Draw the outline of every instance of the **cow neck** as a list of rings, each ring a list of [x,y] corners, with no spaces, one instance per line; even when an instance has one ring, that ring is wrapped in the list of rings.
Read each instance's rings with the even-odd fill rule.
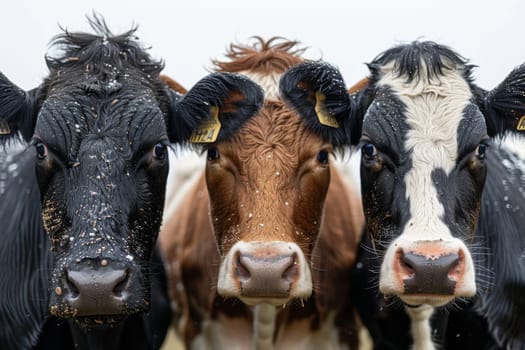
[[[430,318],[434,311],[434,307],[424,304],[416,307],[405,307],[405,309],[410,318],[411,322],[411,333],[413,337],[413,348],[420,350],[435,350],[435,347],[432,341],[432,336],[430,324]]]
[[[277,311],[275,306],[266,303],[262,303],[255,306],[254,310],[253,325],[254,336],[253,343],[254,345],[253,350],[273,350],[273,343]]]

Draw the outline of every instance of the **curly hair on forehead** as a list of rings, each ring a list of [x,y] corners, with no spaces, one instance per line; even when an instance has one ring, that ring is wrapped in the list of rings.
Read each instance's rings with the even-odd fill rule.
[[[468,60],[458,54],[448,47],[431,41],[414,41],[414,42],[397,46],[386,51],[377,56],[368,66],[373,75],[377,75],[380,68],[391,62],[395,63],[393,67],[399,77],[403,76],[407,76],[407,82],[418,81],[423,77],[434,78],[439,78],[445,70],[458,69],[462,70],[464,78],[469,82],[472,82],[471,72],[475,66],[468,64]]]
[[[260,72],[275,72],[282,73],[292,66],[299,63],[303,62],[301,55],[305,52],[307,48],[301,47],[299,41],[290,40],[280,37],[273,37],[266,41],[261,36],[252,37],[253,43],[248,45],[235,44],[231,43],[225,55],[230,61],[212,60],[215,70],[221,72],[239,72],[243,71]]]
[[[139,26],[133,25],[131,29],[123,33],[116,35],[112,33],[102,16],[94,13],[86,18],[94,33],[78,32],[71,32],[66,29],[62,28],[63,32],[52,39],[49,45],[49,51],[55,50],[61,52],[55,56],[46,55],[46,63],[52,74],[65,68],[70,69],[81,67],[95,73],[104,72],[114,66],[118,68],[129,66],[141,69],[145,74],[156,75],[164,68],[164,62],[160,60],[154,60],[134,35]]]

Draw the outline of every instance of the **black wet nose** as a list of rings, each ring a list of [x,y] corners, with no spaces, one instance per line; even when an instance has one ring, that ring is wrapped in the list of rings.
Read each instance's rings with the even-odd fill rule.
[[[268,297],[279,298],[288,297],[291,286],[299,273],[298,269],[297,258],[296,254],[259,257],[248,254],[238,254],[236,261],[235,276],[239,281],[241,285],[241,292],[243,296],[254,297]]]
[[[459,263],[459,258],[458,254],[454,253],[449,254],[435,258],[429,258],[422,255],[411,253],[401,253],[401,259],[404,269],[410,271],[411,277],[403,280],[406,294],[430,294],[453,295],[456,283],[456,281],[450,278],[449,275],[454,275],[454,270]]]
[[[83,267],[79,269],[73,269],[66,270],[66,290],[64,298],[70,308],[76,309],[75,316],[105,315],[118,314],[122,312],[128,297],[126,290],[129,275],[126,269],[101,268],[96,270],[89,267]]]

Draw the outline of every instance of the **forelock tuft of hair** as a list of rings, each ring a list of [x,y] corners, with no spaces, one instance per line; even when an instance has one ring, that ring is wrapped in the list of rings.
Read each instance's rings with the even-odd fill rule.
[[[281,37],[274,37],[266,41],[262,38],[258,36],[253,36],[253,44],[244,45],[231,43],[225,55],[230,61],[212,60],[215,70],[221,72],[240,72],[244,71],[259,72],[273,72],[282,73],[294,65],[303,62],[302,54],[308,49],[300,46],[300,42],[286,39]]]
[[[46,54],[46,61],[52,75],[62,69],[73,69],[80,66],[84,69],[86,65],[90,64],[90,71],[94,73],[104,73],[113,68],[103,64],[112,63],[116,68],[121,68],[125,65],[137,67],[147,74],[157,76],[164,66],[163,60],[155,60],[146,52],[146,48],[141,45],[134,34],[139,26],[133,25],[131,29],[121,34],[114,35],[110,30],[102,17],[94,13],[91,17],[87,17],[89,23],[95,34],[80,32],[70,32],[62,27],[63,32],[52,39],[49,47],[50,51],[57,49],[62,53],[54,57]]]
[[[443,74],[445,70],[453,70],[455,69],[463,71],[463,76],[470,84],[473,80],[472,76],[472,69],[476,66],[468,64],[468,60],[458,54],[448,47],[429,41],[420,42],[416,41],[409,44],[400,45],[392,48],[378,55],[368,66],[372,74],[372,79],[376,82],[379,78],[381,68],[391,62],[394,63],[393,68],[399,77],[406,76],[408,82],[418,81],[422,78],[438,79]]]

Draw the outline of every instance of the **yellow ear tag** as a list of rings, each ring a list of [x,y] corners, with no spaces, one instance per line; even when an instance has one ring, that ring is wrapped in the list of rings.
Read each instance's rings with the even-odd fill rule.
[[[11,134],[11,130],[7,121],[3,120],[0,120],[0,135],[9,135]]]
[[[327,112],[324,107],[324,103],[326,98],[326,96],[318,91],[316,91],[316,98],[315,111],[317,116],[320,123],[327,126],[335,128],[339,128],[339,124],[336,119]]]
[[[218,136],[221,126],[221,124],[218,117],[219,109],[217,106],[211,106],[210,111],[213,119],[209,120],[204,120],[200,126],[195,130],[193,132],[190,138],[190,143],[211,143],[215,142]]]
[[[517,128],[516,126],[517,131],[525,131],[525,115],[523,115],[519,120],[517,124]]]

